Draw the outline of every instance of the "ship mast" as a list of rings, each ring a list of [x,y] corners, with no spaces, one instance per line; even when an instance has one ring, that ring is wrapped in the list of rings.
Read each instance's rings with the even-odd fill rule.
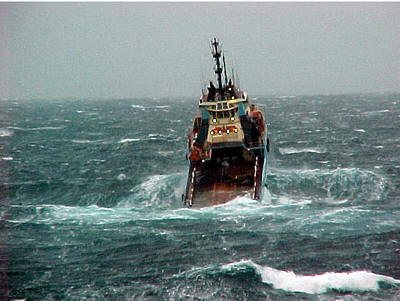
[[[221,52],[218,46],[219,46],[219,43],[215,37],[213,41],[212,40],[212,45],[214,48],[212,53],[214,58],[216,62],[216,66],[215,73],[217,74],[218,86],[218,90],[220,95],[220,99],[224,98],[223,97],[223,93],[222,80],[221,76],[222,70],[219,59],[221,56]]]
[[[225,86],[227,86],[228,82],[226,67],[225,56],[223,53],[223,65],[225,81]]]

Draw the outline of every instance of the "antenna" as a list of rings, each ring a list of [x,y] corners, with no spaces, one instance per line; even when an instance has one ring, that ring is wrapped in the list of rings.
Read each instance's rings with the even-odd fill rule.
[[[221,56],[221,52],[219,47],[219,43],[215,37],[214,40],[212,42],[212,46],[214,46],[212,54],[216,62],[216,66],[215,73],[217,74],[218,86],[219,93],[221,98],[222,98],[223,92],[221,76],[222,70],[219,59]]]
[[[223,66],[224,70],[225,82],[225,86],[227,86],[228,81],[226,69],[225,55],[223,53]]]

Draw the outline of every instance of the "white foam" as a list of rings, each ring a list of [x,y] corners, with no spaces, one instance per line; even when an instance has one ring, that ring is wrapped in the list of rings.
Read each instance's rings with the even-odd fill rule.
[[[126,174],[122,173],[118,175],[117,179],[121,181],[126,179],[127,178]]]
[[[75,139],[71,140],[71,142],[79,144],[91,143],[92,141],[86,139],[82,140]]]
[[[255,200],[251,198],[250,194],[247,195],[239,196],[232,200],[228,202],[221,204],[212,206],[208,206],[199,208],[192,208],[188,210],[185,214],[194,218],[203,218],[207,219],[212,218],[220,218],[223,220],[230,220],[236,222],[245,217],[252,216],[259,216],[260,214],[263,216],[270,216],[275,213],[270,209],[281,206],[272,205],[267,202],[264,203],[258,200]]]
[[[279,96],[276,98],[281,99],[287,99],[296,98],[296,96],[292,95],[286,96],[288,95],[282,95],[284,96]]]
[[[275,207],[286,206],[298,206],[302,207],[306,205],[312,204],[312,200],[308,199],[295,198],[291,198],[280,194],[279,199],[277,199]]]
[[[118,142],[120,143],[124,143],[131,142],[139,141],[142,139],[136,138],[124,138],[126,139],[122,139]]]
[[[132,108],[140,109],[144,109],[144,106],[140,105],[131,105]]]
[[[365,133],[366,131],[363,129],[354,129],[354,131],[359,132]]]
[[[288,147],[286,148],[278,148],[279,152],[283,155],[289,154],[306,153],[325,153],[326,151],[325,149],[319,148],[305,148],[297,149],[292,147]]]
[[[94,144],[98,143],[107,144],[110,142],[101,139],[99,140],[80,139],[74,139],[72,140],[71,141],[71,142],[79,144]]]
[[[166,157],[175,153],[175,151],[158,151],[157,153],[165,157]]]
[[[12,161],[13,159],[13,157],[2,157],[1,159],[4,161]]]
[[[0,129],[0,137],[8,137],[13,135],[13,132],[9,130],[5,129]]]
[[[183,192],[184,178],[184,174],[180,173],[174,173],[176,174],[164,175],[153,175],[149,177],[143,182],[137,186],[134,187],[130,190],[133,194],[118,203],[117,207],[123,207],[127,208],[131,207],[140,208],[149,208],[158,209],[162,208],[164,209],[174,207],[179,204],[180,206],[181,194]]]
[[[78,224],[101,225],[119,223],[142,220],[142,221],[149,220],[182,219],[193,219],[193,217],[188,215],[182,210],[176,210],[156,211],[150,212],[146,210],[131,208],[110,208],[100,207],[96,205],[84,206],[71,206],[46,204],[44,205],[30,207],[34,213],[23,218],[15,219],[6,219],[7,222],[21,224],[27,223],[44,224],[49,224],[49,225],[62,223],[65,224]]]
[[[390,112],[390,110],[386,109],[385,110],[371,111],[365,112],[361,114],[363,115],[375,115],[377,114]]]
[[[131,105],[132,108],[143,110],[148,109],[165,109],[169,107],[168,105],[152,106],[144,107],[146,106],[138,105]]]
[[[263,282],[267,283],[273,286],[273,288],[293,292],[299,292],[311,294],[322,294],[327,292],[330,290],[353,291],[377,291],[379,288],[379,282],[384,282],[395,285],[400,285],[400,280],[387,276],[372,273],[367,271],[340,272],[329,272],[318,275],[298,275],[291,271],[284,271],[265,266],[261,266],[252,262],[251,260],[250,260],[233,263],[224,266],[221,268],[230,270],[237,267],[246,266],[254,267],[256,271],[261,277]]]
[[[8,127],[11,129],[19,130],[24,131],[32,131],[49,130],[61,130],[65,128],[66,127],[58,127],[47,126],[43,127],[29,128]]]
[[[154,134],[150,134],[145,138],[128,138],[122,139],[118,142],[121,143],[123,143],[139,141],[145,141],[158,140],[162,140],[171,139],[171,141],[178,141],[182,139],[179,137],[177,138],[173,136],[167,135]]]
[[[165,109],[169,107],[168,105],[164,105],[162,106],[152,106],[146,108],[148,109]]]

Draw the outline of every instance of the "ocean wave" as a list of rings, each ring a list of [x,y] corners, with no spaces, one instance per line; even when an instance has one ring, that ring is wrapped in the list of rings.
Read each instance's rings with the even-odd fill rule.
[[[124,138],[118,141],[120,142],[117,143],[124,143],[142,141],[158,141],[156,140],[163,141],[178,141],[182,140],[182,138],[171,135],[151,134],[148,134],[147,137],[137,138]]]
[[[0,137],[8,137],[13,135],[14,133],[14,132],[7,129],[0,129]]]
[[[287,95],[289,96],[285,95],[281,95],[283,96],[277,96],[278,99],[283,99],[281,100],[288,99],[292,99],[297,97],[293,95]]]
[[[285,193],[275,193],[271,195],[269,190],[264,187],[262,200],[253,200],[250,195],[241,196],[231,201],[221,205],[199,208],[184,208],[181,198],[186,180],[186,173],[155,175],[150,176],[141,183],[131,188],[131,194],[122,198],[114,208],[103,208],[94,204],[87,206],[64,206],[51,204],[33,207],[30,218],[21,220],[10,215],[10,222],[21,223],[29,222],[40,223],[105,224],[120,223],[143,220],[193,219],[200,220],[219,220],[236,222],[256,217],[271,218],[268,225],[260,225],[262,230],[267,227],[269,231],[283,231],[287,228],[309,235],[319,236],[331,233],[348,233],[349,229],[353,232],[355,227],[361,231],[371,233],[378,233],[399,228],[396,224],[381,224],[385,217],[381,212],[370,212],[362,208],[329,206],[321,208],[318,204],[314,206],[315,199],[311,197],[293,196],[287,194],[287,190],[300,179],[300,186],[303,181],[317,182],[317,185],[327,185],[332,194],[337,193],[337,198],[334,203],[341,206],[349,201],[350,195],[361,196],[363,189],[369,189],[376,175],[349,169],[349,170],[324,171],[316,170],[297,171],[292,175],[288,175],[280,170],[281,176],[288,181]],[[282,192],[286,185],[275,178],[270,184],[273,190],[280,184],[279,188]],[[127,175],[119,174],[118,180],[125,180]],[[357,186],[364,181],[364,185]]]
[[[121,225],[134,222],[151,222],[141,231],[152,232],[157,231],[158,221],[174,221],[179,220],[181,225],[190,225],[193,221],[205,223],[216,221],[233,224],[248,229],[271,233],[281,233],[290,231],[314,237],[335,236],[347,236],[355,231],[360,234],[377,233],[383,233],[391,231],[398,231],[399,227],[396,222],[399,218],[399,214],[394,213],[390,216],[385,212],[352,207],[348,208],[331,207],[317,208],[309,205],[310,201],[280,199],[274,204],[252,200],[250,196],[239,197],[230,202],[216,206],[197,208],[184,208],[179,195],[173,188],[169,188],[164,184],[159,187],[153,184],[165,181],[166,177],[160,177],[147,180],[136,188],[135,193],[119,202],[115,207],[107,208],[96,205],[82,206],[70,206],[51,204],[20,206],[10,206],[5,221],[14,224],[76,225]],[[171,183],[172,178],[165,182]]]
[[[182,140],[182,137],[177,137],[173,135],[169,135],[155,134],[149,133],[146,139],[145,137],[145,140],[157,140],[174,141],[178,141]],[[170,128],[169,130],[171,130]]]
[[[1,160],[6,161],[12,161],[13,159],[13,157],[2,157],[1,159],[0,157]]]
[[[308,153],[316,153],[320,154],[322,153],[326,153],[326,149],[316,147],[314,148],[301,148],[299,149],[291,147],[288,147],[284,148],[278,148],[280,154],[285,155],[291,154]]]
[[[318,275],[300,275],[296,274],[292,271],[284,271],[265,266],[259,265],[250,260],[245,260],[228,264],[222,266],[220,270],[233,276],[248,268],[253,269],[257,274],[261,276],[261,281],[270,285],[275,289],[291,292],[297,292],[311,294],[322,294],[334,290],[346,292],[378,291],[380,288],[379,283],[384,282],[390,285],[400,285],[400,280],[390,277],[366,271],[338,272],[328,272]]]
[[[363,133],[367,132],[363,129],[354,129],[354,131]]]
[[[134,142],[142,140],[143,139],[137,138],[126,138],[122,139],[118,142],[121,143]]]
[[[58,127],[50,126],[47,126],[43,127],[39,127],[29,128],[11,127],[7,127],[10,129],[21,131],[33,131],[50,130],[61,130],[65,128],[66,127]]]
[[[360,113],[360,115],[369,116],[379,115],[379,114],[391,112],[390,111],[389,109],[385,109],[383,110],[369,111]]]
[[[12,212],[18,212],[22,209],[27,211],[22,219],[16,218],[10,211],[10,218],[7,222],[14,223],[62,224],[104,224],[123,223],[131,221],[150,220],[159,220],[180,219],[184,220],[195,219],[231,218],[235,219],[239,216],[247,216],[257,214],[266,206],[259,201],[253,200],[249,197],[240,197],[228,203],[216,206],[196,209],[191,209],[184,207],[181,198],[186,180],[185,174],[181,173],[167,175],[155,175],[148,177],[145,181],[131,189],[131,195],[123,198],[115,207],[107,208],[98,206],[94,204],[87,206],[70,206],[51,204],[47,204],[36,206],[28,206],[24,208],[13,206]],[[120,174],[118,180],[124,180],[126,175]],[[267,211],[263,214],[268,215]]]
[[[107,208],[96,205],[82,206],[69,206],[53,204],[34,205],[22,207],[20,206],[11,206],[8,222],[12,223],[55,224],[83,224],[96,225],[122,223],[133,221],[179,220],[200,220],[215,219],[232,220],[236,221],[239,218],[263,214],[261,215],[265,216],[274,214],[265,210],[269,208],[275,208],[278,206],[272,205],[264,204],[259,201],[251,199],[250,196],[239,197],[232,201],[227,203],[215,206],[193,209],[184,207],[180,197],[184,189],[185,177],[181,174],[175,174],[171,175],[155,175],[150,177],[145,181],[132,189],[132,194],[119,202],[115,207]],[[125,180],[124,174],[118,176],[118,180]],[[24,214],[19,218],[22,211]]]
[[[16,208],[19,206],[10,206],[6,221],[13,224],[35,224],[58,225],[99,225],[122,224],[134,221],[147,221],[170,220],[190,220],[196,218],[186,213],[191,209],[163,210],[147,210],[147,208],[127,207],[116,207],[108,208],[95,205],[85,206],[71,206],[48,204],[33,206],[26,206],[23,208]],[[14,216],[13,212],[17,212]]]
[[[167,157],[175,153],[175,151],[158,151],[157,153],[164,157]]]
[[[146,106],[148,107],[141,105],[131,105],[132,108],[137,109],[143,110],[150,109],[156,110],[159,109],[166,109],[170,107],[167,105],[151,106]]]
[[[385,177],[373,171],[356,168],[339,168],[332,170],[323,170],[319,169],[305,170],[295,169],[291,170],[271,169],[267,178],[270,191],[278,195],[286,196],[294,194],[297,195],[308,195],[329,201],[340,201],[345,199],[354,201],[375,200],[380,200],[385,196],[386,186],[386,181]]]
[[[150,176],[143,182],[130,190],[132,194],[118,203],[117,207],[127,207],[160,209],[161,208],[167,209],[168,208],[176,208],[182,206],[181,199],[181,195],[184,190],[185,180],[185,174],[181,173],[174,173],[176,174],[164,175],[154,175]]]
[[[90,144],[103,143],[106,141],[104,140],[96,140],[80,139],[72,139],[71,142],[78,144]]]

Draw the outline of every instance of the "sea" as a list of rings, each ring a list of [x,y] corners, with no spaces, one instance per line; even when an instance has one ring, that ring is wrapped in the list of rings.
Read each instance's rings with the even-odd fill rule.
[[[252,200],[250,196],[243,196],[222,205],[193,209],[185,207],[180,199],[185,188],[189,164],[186,158],[187,132],[198,110],[198,98],[95,99],[2,99],[0,103],[0,300],[322,300],[400,300],[400,94],[363,94],[255,97],[251,100],[265,112],[271,146],[268,166],[265,171],[266,182],[261,200]]]

